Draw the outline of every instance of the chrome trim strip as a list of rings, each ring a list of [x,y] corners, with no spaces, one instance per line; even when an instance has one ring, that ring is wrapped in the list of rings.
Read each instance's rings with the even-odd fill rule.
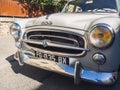
[[[77,40],[70,38],[69,38],[63,37],[65,38],[58,36],[46,35],[29,35],[31,36],[27,38],[30,40],[30,38],[36,36],[37,37],[41,36],[42,37],[50,37],[63,39],[75,42],[76,43],[79,45],[77,41]]]
[[[76,47],[68,46],[57,44],[50,42],[46,42],[48,46],[51,46],[61,48],[73,49],[76,50],[89,51],[89,49],[85,48]],[[30,40],[22,40],[23,42],[36,44],[41,45],[43,45],[43,43],[41,42]],[[44,40],[43,39],[43,41],[44,41]]]
[[[66,53],[54,52],[46,50],[40,49],[33,47],[30,46],[24,43],[25,45],[28,49],[37,51],[42,52],[48,54],[61,56],[68,57],[79,57],[85,53],[85,51],[82,52],[84,53],[78,54],[74,54]]]
[[[41,30],[44,31],[44,29],[48,31],[53,31],[60,32],[58,31],[66,32],[69,31],[67,32],[72,32],[77,34],[78,29],[81,35],[84,35],[86,31],[87,33],[88,31],[81,29],[69,27],[67,27],[55,26],[51,25],[53,26],[43,26],[37,25],[32,27],[27,27],[26,33],[28,33],[28,32],[36,30],[39,31]],[[74,29],[75,32],[73,32]],[[57,28],[57,29],[56,30],[56,28]],[[66,31],[66,30],[67,30],[68,31]]]

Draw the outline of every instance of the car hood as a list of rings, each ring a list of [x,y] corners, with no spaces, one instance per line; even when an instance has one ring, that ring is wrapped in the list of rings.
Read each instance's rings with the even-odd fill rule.
[[[27,26],[42,25],[58,26],[63,27],[75,28],[80,29],[87,30],[95,21],[100,19],[103,18],[108,17],[106,18],[116,16],[116,14],[106,13],[102,14],[104,13],[100,14],[102,13],[56,13],[58,14],[53,14],[37,18],[37,19],[29,23]]]

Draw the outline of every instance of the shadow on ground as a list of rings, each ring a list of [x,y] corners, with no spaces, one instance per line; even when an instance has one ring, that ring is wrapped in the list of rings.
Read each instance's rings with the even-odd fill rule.
[[[41,82],[45,79],[51,76],[52,74],[52,72],[47,71],[33,66],[26,64],[23,65],[25,66],[19,66],[19,64],[16,59],[15,61],[12,54],[11,56],[7,57],[6,59],[11,65],[12,70],[17,74],[18,73],[22,74],[28,77],[38,81]]]
[[[28,77],[38,81],[42,83],[43,85],[41,86],[36,88],[36,90],[119,90],[120,84],[120,80],[113,86],[105,86],[97,85],[82,81],[79,85],[74,85],[73,80],[73,78],[65,77],[67,76],[62,76],[62,75],[47,71],[33,66],[26,64],[25,65],[21,67],[22,66],[19,66],[17,61],[13,59],[13,55],[10,56],[5,59],[11,64],[11,67],[15,73],[20,73]]]

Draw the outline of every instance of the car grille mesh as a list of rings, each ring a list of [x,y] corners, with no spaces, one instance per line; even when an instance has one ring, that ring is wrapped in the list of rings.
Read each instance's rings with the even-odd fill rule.
[[[46,51],[56,52],[56,54],[59,53],[71,55],[78,55],[78,54],[80,55],[85,51],[78,48],[85,48],[85,41],[82,36],[79,35],[74,33],[69,32],[65,32],[58,30],[60,31],[54,30],[30,30],[25,33],[26,44],[31,47]],[[48,43],[47,44],[45,47],[44,42]]]

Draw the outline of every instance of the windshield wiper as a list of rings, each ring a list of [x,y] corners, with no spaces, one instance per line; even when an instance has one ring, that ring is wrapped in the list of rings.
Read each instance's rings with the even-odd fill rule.
[[[118,10],[108,8],[104,8],[102,9],[98,9],[88,10],[88,12],[93,12],[93,13],[98,12],[102,13],[100,12],[106,13],[104,12],[111,13],[116,13],[117,11]]]
[[[106,12],[112,12],[116,13],[118,11],[116,9],[104,8],[102,9]]]

